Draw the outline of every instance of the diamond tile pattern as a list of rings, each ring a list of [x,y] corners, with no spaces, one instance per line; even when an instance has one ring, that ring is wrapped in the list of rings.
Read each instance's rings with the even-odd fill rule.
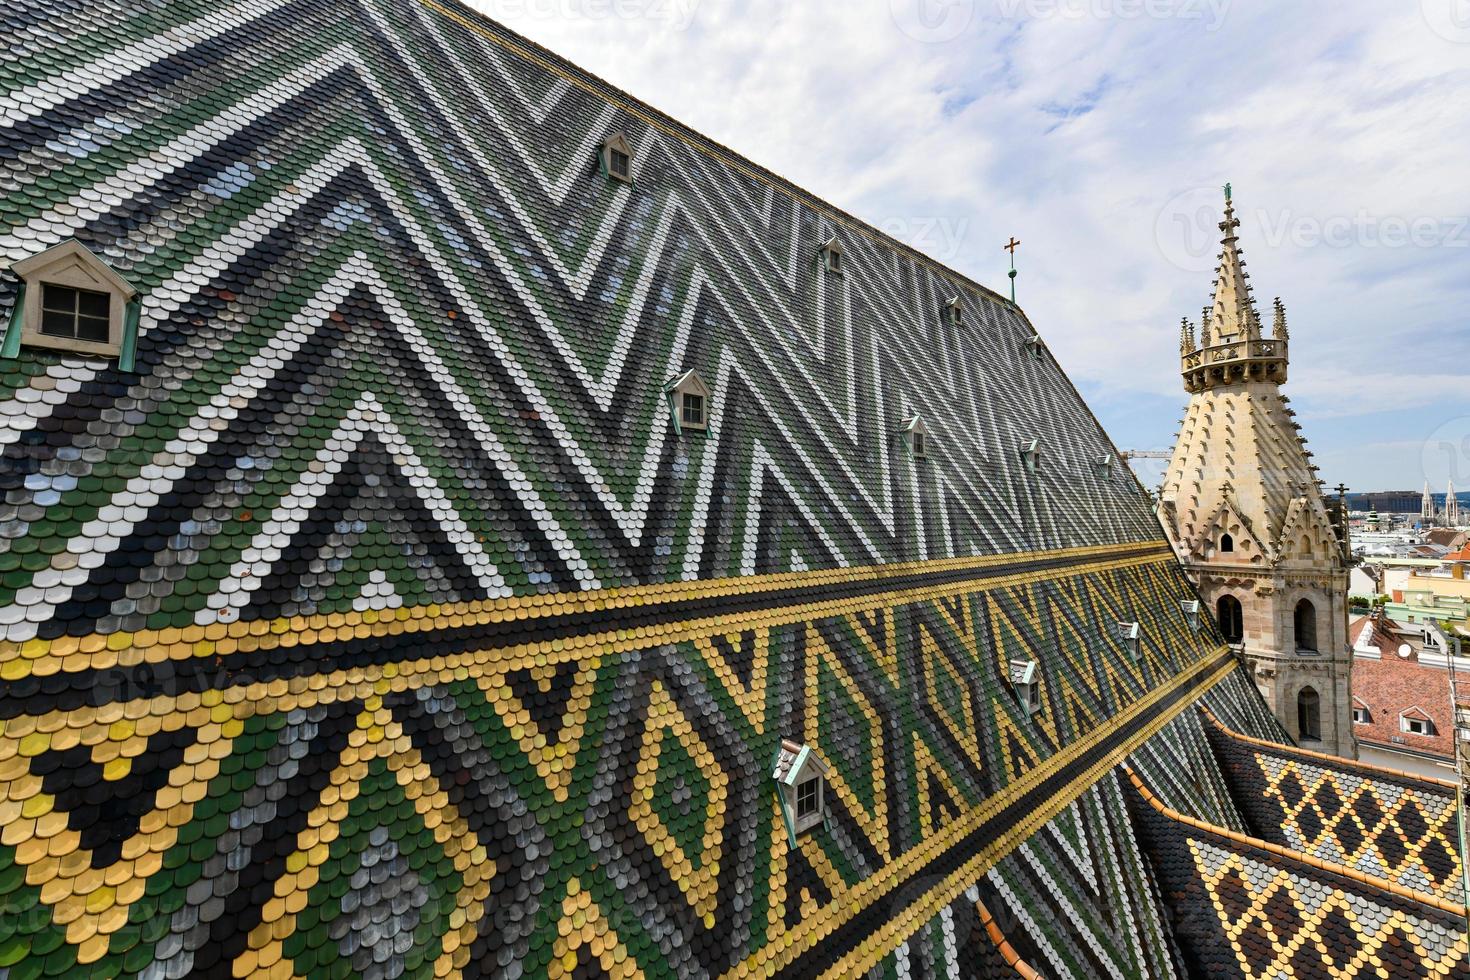
[[[1429,978],[1466,976],[1469,949],[1463,916],[1415,901],[1360,880],[1329,872],[1301,858],[1272,853],[1226,834],[1168,818],[1130,786],[1127,791],[1139,834],[1173,909],[1173,936],[1198,976],[1256,978]]]
[[[1455,795],[1452,786],[1398,775],[1281,746],[1241,739],[1212,718],[1204,723],[1251,835],[1419,891],[1457,902],[1463,901]]]

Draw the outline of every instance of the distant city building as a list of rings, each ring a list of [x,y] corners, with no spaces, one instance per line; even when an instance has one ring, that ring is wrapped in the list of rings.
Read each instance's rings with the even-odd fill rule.
[[[1459,550],[1449,551],[1429,568],[1417,568],[1396,588],[1390,592],[1391,600],[1384,608],[1388,615],[1405,623],[1426,624],[1452,623],[1470,630],[1470,546],[1464,543],[1465,534],[1461,531]],[[1438,549],[1446,546],[1432,545]]]
[[[1190,401],[1160,493],[1158,514],[1172,545],[1231,644],[1239,644],[1256,685],[1282,725],[1303,744],[1348,757],[1355,755],[1349,704],[1352,659],[1347,638],[1348,551],[1346,517],[1340,503],[1329,509],[1299,428],[1280,388],[1287,378],[1289,341],[1285,310],[1278,298],[1272,337],[1265,337],[1238,245],[1239,221],[1227,196],[1220,261],[1211,307],[1205,309],[1198,342],[1187,319],[1181,328],[1181,368]]]
[[[1453,777],[1453,730],[1448,667],[1449,644],[1443,634],[1432,626],[1405,625],[1380,612],[1354,620],[1350,628],[1354,660],[1352,676],[1352,719],[1362,761],[1426,776],[1448,779]],[[1455,665],[1470,674],[1470,660],[1461,660]]]
[[[1348,507],[1353,511],[1370,511],[1375,510],[1383,513],[1419,515],[1423,507],[1423,495],[1418,492],[1409,490],[1351,493],[1346,495]]]

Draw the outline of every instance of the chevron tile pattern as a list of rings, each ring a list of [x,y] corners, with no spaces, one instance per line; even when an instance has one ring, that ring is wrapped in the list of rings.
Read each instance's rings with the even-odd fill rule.
[[[1230,786],[1215,758],[1198,712],[1186,712],[1173,719],[1161,734],[1148,741],[1130,758],[1129,763],[1134,769],[1148,774],[1150,787],[1157,797],[1173,809],[1210,824],[1242,832],[1248,829],[1232,797]],[[1217,696],[1218,688],[1243,675],[1233,674],[1206,697]]]
[[[1054,977],[1174,977],[1177,971],[1169,952],[1168,930],[1151,895],[1152,884],[1140,854],[1116,776],[1108,774],[1055,820],[998,864],[979,884],[978,893],[1024,961]]]
[[[0,315],[18,323],[23,305],[14,263],[73,240],[138,289],[137,353],[130,364],[22,346],[0,358],[0,962],[6,976],[969,976],[994,959],[976,912],[982,900],[1055,975],[1175,976],[1170,930],[1110,768],[1131,754],[1140,771],[1182,768],[1173,791],[1222,782],[1189,714],[1202,695],[1228,720],[1262,714],[1211,625],[1191,629],[1179,606],[1191,595],[1140,488],[1018,308],[463,7],[429,0],[114,0],[84,5],[22,0],[9,6],[0,58]],[[791,844],[773,790],[768,761],[785,738],[808,744],[829,768],[827,821]],[[693,370],[711,391],[707,432],[675,425],[666,385]],[[635,150],[630,184],[607,177],[597,151],[616,132]],[[1008,679],[1012,660],[1036,661],[1042,705],[1030,713]],[[919,455],[900,427],[918,415],[929,441]],[[832,237],[844,248],[840,274],[817,259]],[[1141,625],[1137,650],[1117,638],[1120,621]]]
[[[0,556],[4,635],[11,640],[186,626],[659,581],[1155,538],[1157,532],[1125,471],[1097,472],[1109,444],[1052,360],[1028,354],[1029,325],[1007,304],[714,159],[688,134],[660,129],[508,49],[512,39],[479,22],[472,28],[413,1],[245,2],[216,24],[216,4],[195,0],[140,18],[121,5],[99,19],[30,38],[5,65],[9,187],[0,254],[12,261],[74,236],[111,263],[144,294],[137,376],[37,356],[9,372],[11,455],[30,458]],[[713,426],[705,439],[674,439],[661,386],[692,367],[714,388]],[[608,130],[625,130],[639,151],[633,188],[589,174],[596,145]],[[138,67],[124,81],[97,69],[58,105],[34,71],[78,74],[125,49]],[[893,436],[900,419],[922,414],[935,452],[914,461]],[[814,264],[818,243],[838,231],[848,238],[846,274],[829,277]],[[34,441],[60,427],[76,459],[36,458]],[[1023,474],[1017,446],[1040,437],[1049,457],[1039,476]],[[968,327],[941,325],[942,301],[963,295]]]

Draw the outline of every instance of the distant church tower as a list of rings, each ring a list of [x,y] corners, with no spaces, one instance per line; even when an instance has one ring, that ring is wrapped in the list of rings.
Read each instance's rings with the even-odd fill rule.
[[[1227,184],[1222,247],[1212,306],[1205,310],[1198,341],[1187,318],[1181,328],[1182,375],[1190,400],[1160,495],[1160,519],[1175,550],[1231,642],[1243,643],[1245,658],[1259,690],[1287,731],[1306,747],[1350,757],[1357,756],[1351,720],[1351,652],[1347,637],[1348,546],[1344,503],[1328,508],[1298,427],[1281,389],[1288,375],[1288,333],[1284,306],[1275,300],[1273,337],[1264,336],[1237,241],[1235,217]]]
[[[1453,528],[1460,526],[1461,520],[1458,498],[1452,480],[1450,480],[1447,487],[1444,515],[1444,525]]]
[[[1421,504],[1421,524],[1426,528],[1432,525],[1436,515],[1436,510],[1430,489],[1429,483],[1426,479]]]

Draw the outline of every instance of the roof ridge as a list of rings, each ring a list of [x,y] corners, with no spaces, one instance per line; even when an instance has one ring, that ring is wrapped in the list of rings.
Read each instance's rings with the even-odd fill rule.
[[[1466,906],[1362,872],[1354,868],[1273,843],[1186,815],[1170,807],[1155,796],[1137,773],[1125,763],[1123,767],[1136,791],[1153,809],[1168,820],[1225,838],[1237,844],[1265,852],[1277,857],[1286,858],[1315,869],[1340,876],[1378,890],[1463,918],[1467,913]]]
[[[1027,963],[1009,942],[998,923],[982,900],[976,897],[975,904],[981,927],[994,945],[1002,958],[1024,980],[1043,980],[1042,975]]]
[[[624,109],[646,122],[758,180],[791,194],[828,218],[903,253],[936,271],[984,293],[987,297],[1015,310],[1029,326],[1031,322],[1020,306],[1006,296],[920,250],[897,239],[863,219],[668,114],[649,103],[475,9],[458,0],[417,0],[421,5],[452,20],[521,57],[526,58]]]
[[[1283,754],[1312,760],[1338,767],[1346,768],[1399,782],[1417,783],[1454,792],[1457,788],[1453,782],[1432,777],[1420,775],[1334,755],[1254,737],[1234,730],[1223,724],[1202,702],[1196,706],[1209,724],[1222,734],[1249,745],[1254,745]]]

